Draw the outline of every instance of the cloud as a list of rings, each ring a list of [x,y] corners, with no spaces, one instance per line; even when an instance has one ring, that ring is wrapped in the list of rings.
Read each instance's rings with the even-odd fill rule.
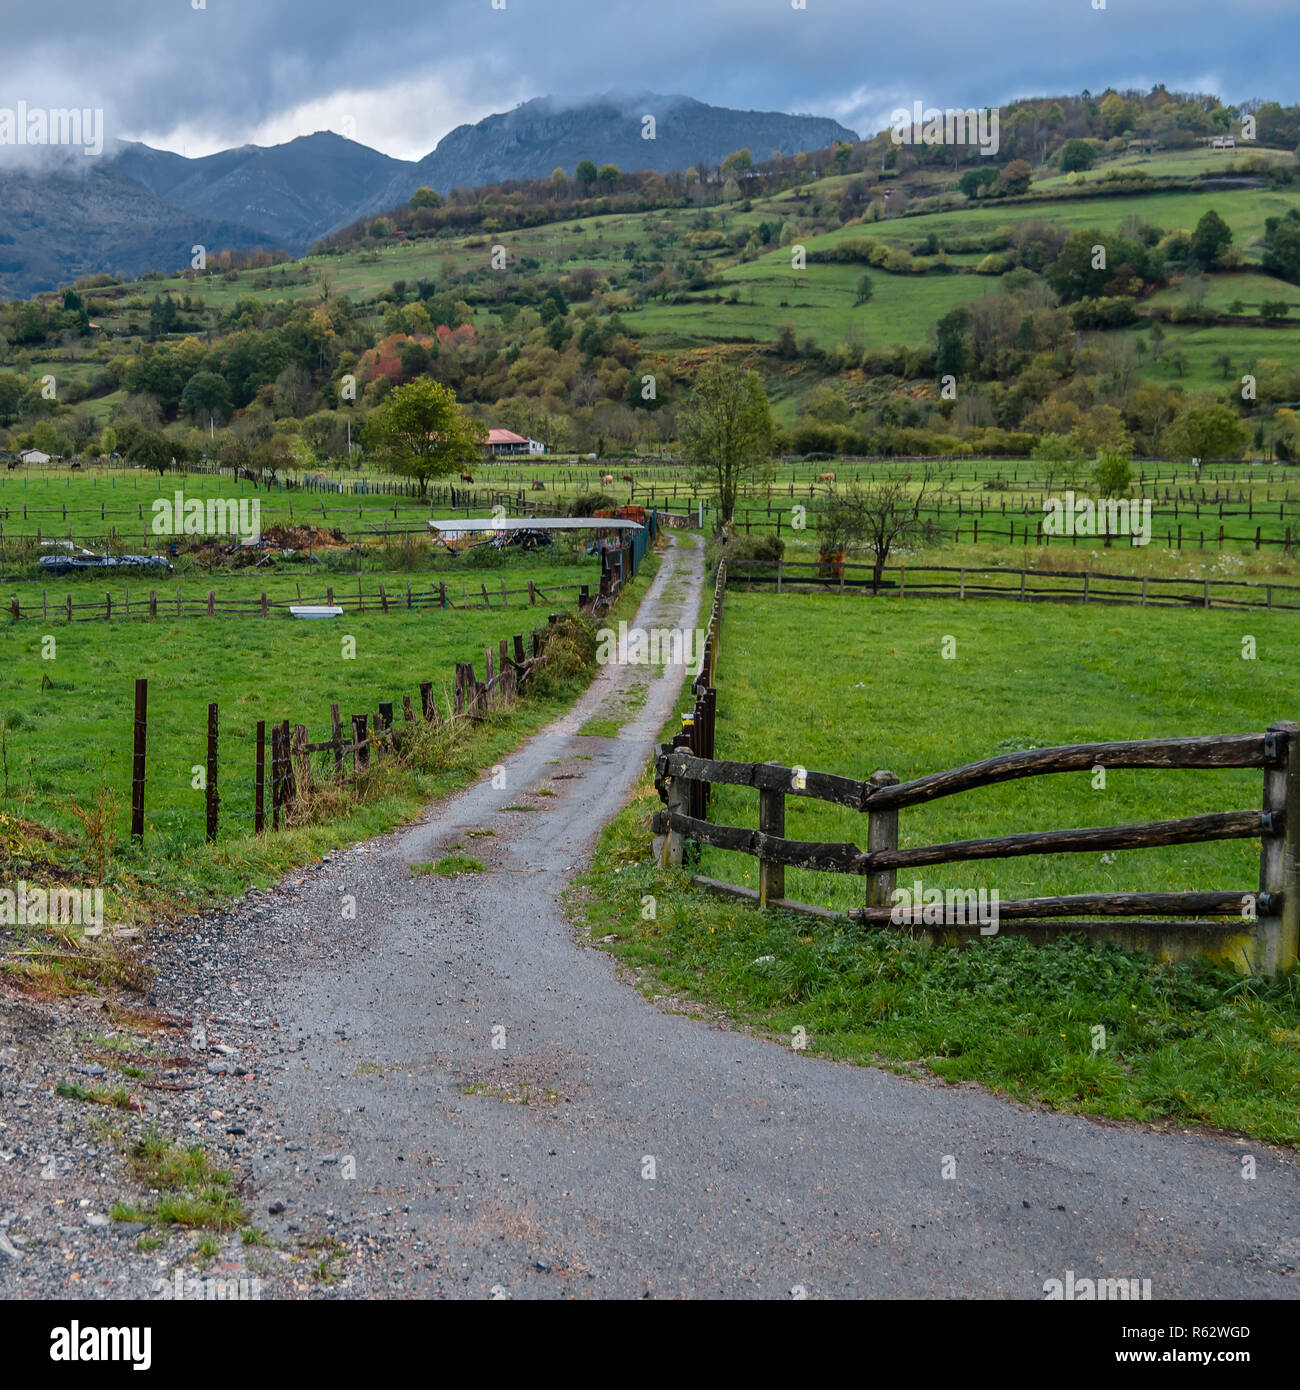
[[[801,11],[785,0],[654,0],[503,0],[393,0],[362,8],[349,0],[50,0],[41,6],[10,6],[5,19],[5,75],[0,102],[103,107],[110,132],[197,153],[245,142],[269,143],[353,119],[357,139],[398,157],[418,158],[452,127],[540,94],[574,97],[618,87],[684,93],[719,104],[833,115],[865,133],[881,127],[894,107],[918,100],[938,106],[1002,104],[1015,96],[1164,82],[1172,89],[1209,85],[1228,101],[1259,95],[1297,101],[1296,51],[1300,22],[1292,0],[1108,0],[1107,10],[1093,10],[1091,0],[1003,0],[996,10],[969,0],[923,0],[916,5],[866,6],[859,0],[809,0]]]

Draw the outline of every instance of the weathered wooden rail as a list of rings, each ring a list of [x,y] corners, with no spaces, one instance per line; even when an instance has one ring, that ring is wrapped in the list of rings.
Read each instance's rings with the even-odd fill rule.
[[[462,581],[459,597],[444,580],[415,591],[408,582],[404,590],[390,590],[381,582],[373,593],[365,593],[359,581],[355,590],[327,586],[323,594],[303,598],[299,584],[296,598],[272,599],[264,592],[257,597],[219,598],[211,588],[205,596],[184,596],[179,585],[173,598],[151,588],[133,598],[128,583],[119,597],[108,591],[100,598],[74,602],[71,592],[51,603],[44,587],[38,600],[23,604],[17,594],[10,598],[5,613],[13,621],[58,619],[64,622],[171,619],[176,618],[266,619],[276,616],[292,617],[291,610],[307,601],[339,608],[344,613],[393,613],[401,611],[455,610],[513,606],[560,602],[566,594],[574,594],[578,608],[587,608],[592,602],[591,585],[582,583],[540,585],[530,579],[524,588],[507,589],[504,578],[490,587],[481,580],[469,585]]]
[[[1300,586],[1239,580],[1216,580],[1125,575],[1088,571],[937,565],[885,566],[879,591],[881,597],[997,598],[1040,603],[1064,602],[1161,607],[1257,609],[1300,611]],[[730,575],[736,585],[774,585],[778,591],[803,590],[873,592],[872,564],[854,562],[781,561],[732,561]]]
[[[775,763],[734,762],[703,756],[677,741],[658,750],[656,783],[666,807],[653,816],[664,864],[681,865],[687,841],[743,853],[759,860],[759,889],[755,891],[704,879],[708,887],[770,905],[810,910],[785,898],[786,867],[858,875],[866,879],[865,906],[846,915],[863,924],[891,922],[898,870],[1028,855],[1129,850],[1234,839],[1261,839],[1259,886],[1215,891],[1095,893],[1013,900],[999,904],[999,917],[1045,935],[1071,918],[1070,929],[1107,934],[1177,955],[1180,935],[1197,950],[1245,956],[1250,968],[1269,972],[1294,966],[1300,944],[1300,724],[1280,721],[1263,733],[1079,744],[1005,754],[905,782],[883,769],[864,781]],[[1129,824],[1028,832],[905,848],[899,847],[898,812],[936,799],[1017,779],[1099,769],[1258,769],[1264,772],[1263,807]],[[786,797],[809,796],[866,814],[867,846],[791,840],[784,835]],[[712,784],[751,786],[759,792],[758,829],[713,824],[701,807]],[[938,925],[946,931],[971,925],[948,904]]]

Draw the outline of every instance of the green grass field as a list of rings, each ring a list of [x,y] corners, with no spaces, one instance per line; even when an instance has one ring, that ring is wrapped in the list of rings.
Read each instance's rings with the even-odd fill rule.
[[[1295,715],[1290,672],[1296,647],[1295,616],[1072,606],[1050,610],[996,600],[961,602],[728,593],[718,679],[717,757],[773,761],[860,778],[886,768],[904,780],[1003,752],[1052,744],[1253,731]],[[900,815],[900,844],[907,846],[1023,831],[1132,822],[1208,811],[1258,808],[1261,793],[1259,773],[1109,773],[1105,790],[1094,789],[1089,775],[1029,779],[935,802]],[[1258,880],[1258,843],[1229,842],[1121,854],[1105,865],[1089,854],[997,860],[931,869],[935,887],[996,888],[1003,899],[1085,891],[1255,888]],[[865,844],[866,825],[859,815],[805,797],[786,800],[789,838]],[[863,883],[855,877],[792,871],[787,874],[787,896],[840,910],[862,904]],[[710,813],[717,823],[757,826],[757,794],[719,786]],[[756,862],[730,852],[705,849],[700,871],[728,882],[757,886]],[[1242,660],[1242,636],[1255,637],[1257,660]],[[955,639],[955,658],[940,656],[946,636]]]

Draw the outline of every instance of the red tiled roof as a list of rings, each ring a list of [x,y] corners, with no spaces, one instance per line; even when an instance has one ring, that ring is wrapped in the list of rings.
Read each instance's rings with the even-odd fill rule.
[[[524,444],[528,441],[523,437],[507,429],[490,429],[488,436],[488,445],[505,444]]]

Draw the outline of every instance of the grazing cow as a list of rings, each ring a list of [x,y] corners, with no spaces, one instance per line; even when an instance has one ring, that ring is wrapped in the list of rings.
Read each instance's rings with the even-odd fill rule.
[[[81,470],[81,462],[75,461],[70,464],[70,470]]]
[[[634,475],[621,475],[623,481],[634,485],[635,482]]]
[[[819,482],[835,482],[835,473],[830,472],[818,475],[817,480]]]
[[[17,460],[8,462],[7,467],[7,471],[13,471],[18,468],[19,464]]]
[[[460,473],[460,481],[473,484],[474,480],[472,474],[466,473]]]
[[[531,490],[545,490],[545,483],[539,480],[534,480],[531,485]]]
[[[602,485],[612,485],[614,481],[613,475],[603,474],[601,480]]]

